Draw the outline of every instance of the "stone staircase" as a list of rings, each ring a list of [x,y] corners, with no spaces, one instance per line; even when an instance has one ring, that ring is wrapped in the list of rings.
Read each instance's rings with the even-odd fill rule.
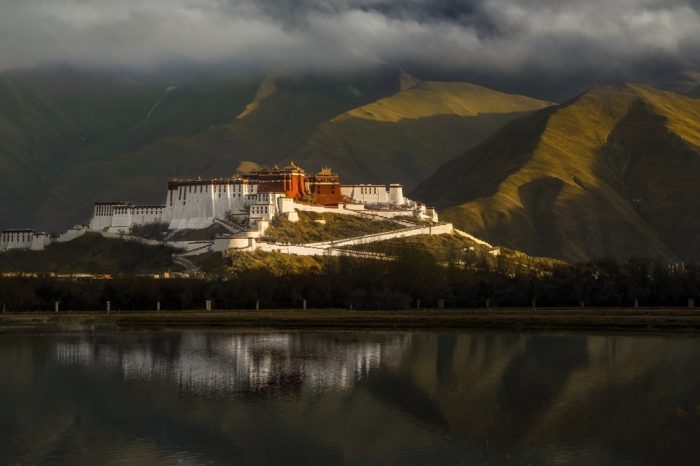
[[[218,218],[214,218],[214,222],[222,226],[228,230],[230,232],[235,234],[236,233],[244,232],[245,230],[244,228],[234,223],[224,219]]]

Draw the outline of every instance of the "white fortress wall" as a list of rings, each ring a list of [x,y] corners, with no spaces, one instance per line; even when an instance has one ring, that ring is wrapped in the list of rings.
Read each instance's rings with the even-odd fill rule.
[[[131,225],[143,225],[155,223],[164,223],[165,206],[131,206]]]
[[[176,188],[177,197],[173,196],[173,205],[172,218],[169,227],[171,229],[206,228],[213,223],[213,206],[211,196],[210,185],[198,184],[191,184],[187,185],[181,185]]]
[[[364,244],[398,238],[422,235],[437,235],[450,234],[454,232],[454,227],[450,222],[445,224],[426,226],[416,226],[394,231],[371,234],[351,238],[313,243],[306,244],[305,246],[322,248],[335,247]]]
[[[201,183],[184,184],[169,190],[167,198],[166,208],[170,222],[169,229],[191,229],[206,228],[212,224],[214,218],[225,218],[227,214],[247,215],[246,208],[250,203],[249,196],[256,193],[257,187],[242,180],[231,180],[227,182],[222,182],[218,180],[208,180]]]
[[[91,230],[101,230],[106,229],[112,226],[113,209],[117,206],[123,206],[128,204],[121,202],[98,202],[94,204],[93,214],[89,226]]]
[[[114,206],[112,216],[112,221],[110,226],[107,231],[115,233],[120,232],[128,232],[132,225],[132,211],[131,206]]]
[[[389,184],[388,191],[389,203],[394,205],[401,206],[405,204],[405,199],[403,193],[403,189],[402,185],[398,184]]]
[[[60,243],[65,242],[71,241],[81,236],[87,232],[91,228],[86,225],[76,225],[69,229],[58,237],[55,241]]]
[[[402,185],[398,184],[383,185],[379,184],[354,184],[350,185],[341,185],[341,194],[344,196],[364,204],[387,204],[400,206],[405,204]]]
[[[108,203],[100,202],[95,204],[92,217],[89,224],[89,229],[96,231],[125,232],[135,225],[141,225],[164,222],[168,212],[165,206],[160,205],[142,206],[136,206],[119,202],[120,203]]]
[[[23,230],[3,230],[0,242],[0,251],[4,251],[14,249],[30,249],[32,242],[33,231],[31,230],[21,229]]]
[[[365,204],[378,204],[382,203],[387,204],[389,200],[387,189],[385,185],[359,184],[357,185],[341,185],[341,194],[346,197]]]
[[[30,249],[34,251],[40,251],[44,250],[47,246],[51,244],[51,238],[48,233],[40,232],[36,232],[32,234],[32,239]]]

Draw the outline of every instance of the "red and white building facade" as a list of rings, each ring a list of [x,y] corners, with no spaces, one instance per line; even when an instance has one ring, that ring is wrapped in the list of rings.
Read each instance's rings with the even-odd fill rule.
[[[293,216],[296,209],[335,212],[344,209],[357,211],[366,209],[397,210],[403,215],[417,215],[437,220],[435,212],[405,198],[401,184],[380,185],[374,184],[341,185],[339,177],[329,168],[324,168],[315,175],[308,176],[304,170],[292,163],[283,168],[275,167],[226,178],[171,179],[168,183],[165,204],[140,206],[124,202],[95,202],[89,229],[115,233],[128,232],[133,226],[154,223],[167,223],[170,230],[209,228],[217,219],[231,221],[249,228],[256,228],[259,222],[268,222],[279,215]]]

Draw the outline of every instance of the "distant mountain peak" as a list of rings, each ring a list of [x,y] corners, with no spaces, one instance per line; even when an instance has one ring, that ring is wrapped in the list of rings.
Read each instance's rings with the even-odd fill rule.
[[[495,114],[537,110],[550,105],[550,103],[527,97],[504,93],[466,82],[451,82],[421,81],[415,83],[412,87],[402,90],[393,95],[349,111],[335,118],[335,120],[341,120],[349,118],[356,118],[379,121],[396,122],[405,119],[415,119],[441,115],[473,116],[483,113]]]

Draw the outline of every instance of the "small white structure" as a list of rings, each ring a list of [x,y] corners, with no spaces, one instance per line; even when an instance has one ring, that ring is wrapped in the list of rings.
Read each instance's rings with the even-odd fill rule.
[[[81,236],[90,230],[90,225],[75,225],[55,239],[55,241],[59,243],[71,241]]]
[[[4,251],[14,249],[30,249],[32,242],[33,230],[29,229],[10,229],[2,231],[2,236],[0,242],[0,251]]]
[[[45,249],[45,247],[51,244],[52,240],[49,234],[44,232],[35,232],[30,229],[10,229],[3,230],[0,236],[0,252],[11,250],[29,250],[40,251]]]
[[[31,250],[36,251],[40,251],[44,250],[47,246],[51,244],[52,240],[50,235],[45,232],[34,232],[32,235],[32,241],[30,247]]]
[[[391,184],[387,185],[375,184],[354,184],[350,185],[341,185],[341,192],[343,196],[347,198],[369,206],[378,206],[397,207],[404,206],[406,203],[403,193],[403,188],[401,184]]]
[[[122,202],[98,202],[94,204],[93,214],[89,226],[91,230],[100,231],[106,231],[111,233],[128,232],[131,227],[135,225],[143,225],[153,223],[159,223],[163,221],[166,208],[162,205],[134,205]]]

